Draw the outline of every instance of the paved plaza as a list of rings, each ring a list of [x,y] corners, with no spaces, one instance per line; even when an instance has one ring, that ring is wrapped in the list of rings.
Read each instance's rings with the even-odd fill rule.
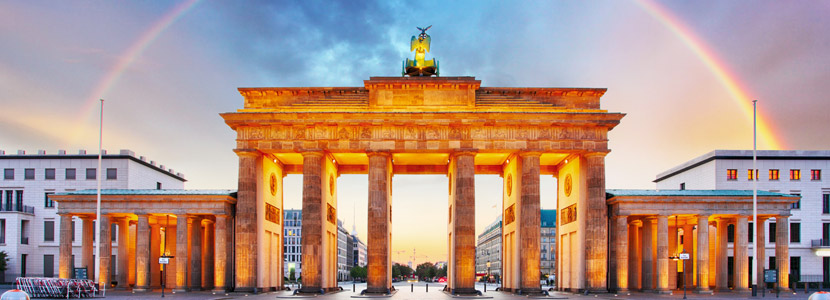
[[[329,299],[333,300],[370,299],[423,299],[427,300],[436,299],[505,299],[611,299],[683,299],[682,291],[675,291],[673,295],[648,293],[631,292],[630,294],[591,294],[587,295],[567,293],[551,292],[550,296],[533,297],[517,295],[505,292],[493,291],[493,286],[488,284],[486,293],[479,297],[465,296],[455,297],[441,291],[445,284],[419,282],[415,283],[400,282],[393,284],[398,291],[390,297],[363,297],[359,295],[360,291],[366,288],[366,283],[358,283],[354,285],[355,292],[353,292],[351,283],[340,283],[344,291],[314,296],[292,296],[293,291],[284,291],[255,294],[237,293],[230,293],[224,294],[207,291],[180,293],[172,294],[169,290],[165,292],[165,299],[252,299]],[[712,295],[701,295],[690,292],[686,295],[688,299],[775,299],[775,294],[768,294],[764,298],[759,293],[758,297],[752,297],[748,294],[738,293],[716,293]],[[106,299],[161,299],[160,291],[149,292],[143,293],[119,290],[109,290],[106,294]],[[807,299],[811,292],[807,294],[802,291],[795,294],[791,293],[783,293],[778,296],[785,299]],[[476,284],[476,289],[484,291],[484,284]],[[427,284],[430,288],[427,293]]]

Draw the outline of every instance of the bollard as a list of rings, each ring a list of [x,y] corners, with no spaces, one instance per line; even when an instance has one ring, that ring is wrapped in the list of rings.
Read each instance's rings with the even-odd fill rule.
[[[355,292],[355,284],[353,281],[353,292]]]
[[[428,282],[426,285],[426,292],[428,292]]]
[[[414,284],[415,283],[411,284],[411,292],[414,292]]]

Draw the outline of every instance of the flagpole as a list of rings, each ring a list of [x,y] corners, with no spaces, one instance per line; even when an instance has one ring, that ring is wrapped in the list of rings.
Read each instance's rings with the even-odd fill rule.
[[[101,229],[103,225],[101,223],[101,179],[102,171],[101,173],[102,163],[102,137],[103,115],[103,109],[104,99],[100,99],[99,138],[99,142],[98,165],[96,177],[97,181],[97,195],[96,216],[97,224],[99,228],[95,229],[96,247],[95,253],[97,253],[97,257],[95,261],[95,277],[101,286],[105,294],[106,286],[106,282],[101,283],[100,272],[100,263],[101,259],[100,246],[102,242],[101,239]]]
[[[753,225],[756,229],[764,227],[762,226],[758,226],[757,211],[757,183],[758,179],[757,164],[757,100],[753,100],[753,165],[751,173],[753,173]],[[760,287],[760,280],[757,269],[758,264],[763,261],[763,258],[759,258],[759,248],[763,243],[757,239],[757,232],[754,241],[754,259],[752,267],[753,273],[753,283],[754,287]]]

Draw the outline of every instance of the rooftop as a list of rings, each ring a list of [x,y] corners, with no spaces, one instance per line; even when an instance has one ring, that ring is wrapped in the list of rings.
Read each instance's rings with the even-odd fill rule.
[[[753,155],[753,150],[714,150],[703,155],[683,163],[668,170],[658,174],[656,179],[652,182],[658,182],[716,159],[752,159]],[[830,150],[761,150],[757,151],[757,160],[830,160]]]
[[[101,195],[212,195],[229,195],[235,197],[236,195],[236,190],[197,190],[175,189],[160,189],[162,190],[154,189],[101,189]],[[72,191],[70,192],[58,193],[55,195],[97,195],[97,189],[85,189],[87,190]]]
[[[98,153],[88,153],[86,149],[81,149],[75,154],[69,153],[65,150],[59,150],[55,153],[49,154],[44,150],[38,150],[36,154],[27,154],[25,150],[19,150],[14,154],[5,152],[5,150],[0,150],[0,159],[98,159]],[[183,174],[175,171],[160,164],[143,156],[136,157],[135,152],[128,149],[122,149],[116,154],[110,154],[105,150],[101,150],[102,159],[130,159],[149,168],[153,169],[182,181],[186,181]]]
[[[608,199],[619,196],[693,196],[708,197],[735,196],[751,197],[753,194],[753,190],[638,190],[616,189],[606,189],[606,198]],[[794,197],[801,197],[793,195],[758,190],[756,195],[761,196]]]

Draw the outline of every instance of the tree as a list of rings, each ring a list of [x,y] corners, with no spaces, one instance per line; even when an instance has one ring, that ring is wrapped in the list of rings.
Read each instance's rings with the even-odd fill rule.
[[[392,274],[393,278],[400,278],[401,274],[401,265],[397,263],[395,263],[392,267]]]
[[[6,271],[8,266],[7,264],[9,260],[9,259],[8,255],[6,251],[0,251],[0,272],[4,272]]]
[[[420,264],[417,266],[415,271],[417,276],[421,279],[428,278],[430,273],[429,272],[430,269],[434,269],[434,265],[433,264],[429,262],[425,262],[425,263]]]
[[[289,273],[289,280],[291,281],[295,281],[296,277],[295,276],[295,268],[290,268]]]
[[[359,278],[366,278],[367,276],[367,269],[366,267],[354,266],[350,271],[350,273],[351,277],[356,279]]]
[[[442,268],[438,269],[437,268],[436,276],[439,277],[446,277],[447,275],[447,267],[445,264]]]

